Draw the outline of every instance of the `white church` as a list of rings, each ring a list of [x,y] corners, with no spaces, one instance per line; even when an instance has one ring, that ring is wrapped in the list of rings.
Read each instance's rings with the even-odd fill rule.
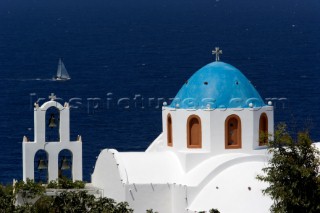
[[[217,48],[213,52],[216,56],[216,61],[206,65],[193,74],[185,83],[170,104],[163,103],[162,118],[162,132],[150,145],[145,152],[119,152],[114,149],[103,149],[98,157],[92,176],[92,182],[87,186],[100,189],[103,196],[115,199],[117,201],[127,201],[134,212],[141,213],[149,209],[162,213],[177,213],[205,211],[215,208],[224,213],[246,212],[259,213],[268,212],[273,200],[261,193],[267,187],[266,183],[261,182],[256,179],[257,174],[262,174],[262,168],[266,167],[269,158],[266,147],[266,142],[259,135],[265,133],[273,134],[274,128],[274,114],[272,102],[265,103],[250,81],[236,68],[229,64],[219,61],[219,56],[222,52]],[[75,141],[70,141],[69,118],[69,107],[66,102],[63,106],[55,100],[55,95],[50,95],[51,100],[41,106],[35,104],[34,111],[35,139],[31,142],[24,136],[23,145],[23,179],[36,179],[35,167],[47,169],[47,181],[56,180],[63,171],[71,168],[67,163],[72,161],[71,174],[72,180],[82,180],[82,145],[81,136]],[[46,124],[46,111],[52,107],[57,108],[59,116],[59,130],[57,139],[49,142],[45,134],[47,125],[56,125],[52,123],[53,115]],[[35,155],[40,150],[44,150],[46,155],[35,164]],[[61,157],[59,153],[65,150],[71,152],[65,157]]]

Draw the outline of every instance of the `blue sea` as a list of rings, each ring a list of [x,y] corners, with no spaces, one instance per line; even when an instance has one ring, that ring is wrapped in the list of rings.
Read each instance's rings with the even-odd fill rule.
[[[309,128],[314,141],[320,141],[320,1],[315,0],[178,0],[0,0],[0,87],[1,91],[0,118],[0,183],[9,183],[15,178],[22,179],[22,139],[24,134],[33,140],[33,103],[38,99],[42,104],[52,92],[60,98],[61,103],[71,102],[71,139],[75,140],[78,133],[83,137],[83,152],[84,180],[89,181],[96,159],[101,149],[108,148],[115,148],[121,151],[143,151],[161,132],[161,109],[157,102],[170,101],[176,94],[185,81],[198,69],[214,60],[211,51],[217,46],[223,50],[222,61],[229,63],[241,70],[253,84],[266,101],[272,100],[275,107],[275,123],[286,121],[292,130]],[[52,81],[52,76],[55,75],[59,58],[62,58],[72,79],[65,82]]]

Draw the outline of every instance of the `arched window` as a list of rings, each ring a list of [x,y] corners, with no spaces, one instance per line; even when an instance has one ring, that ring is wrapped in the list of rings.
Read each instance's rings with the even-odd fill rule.
[[[35,155],[34,158],[34,181],[39,183],[47,183],[48,181],[48,153],[44,150],[38,150]]]
[[[262,113],[260,117],[259,124],[259,146],[263,146],[267,144],[268,142],[268,118],[266,114],[267,113]]]
[[[72,172],[73,156],[71,151],[67,149],[62,149],[64,150],[61,150],[58,156],[58,167],[59,165],[58,176],[60,178],[66,178],[72,180]]]
[[[225,122],[225,148],[228,149],[237,149],[241,148],[242,144],[241,143],[241,121],[238,115],[231,115],[229,116],[228,116]]]
[[[172,133],[172,119],[170,114],[168,114],[167,119],[167,145],[172,147],[173,146]]]
[[[45,131],[46,137],[46,142],[59,141],[60,141],[59,127],[60,125],[60,112],[58,108],[55,107],[51,107],[46,110],[46,115],[45,119],[46,125],[46,133]]]
[[[188,119],[187,124],[187,147],[190,148],[201,148],[202,146],[202,137],[201,126],[201,122],[200,117],[195,115],[191,115]]]

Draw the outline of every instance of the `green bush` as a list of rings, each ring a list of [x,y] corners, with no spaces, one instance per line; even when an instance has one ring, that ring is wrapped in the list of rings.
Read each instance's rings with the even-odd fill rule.
[[[13,212],[14,208],[14,204],[13,187],[9,185],[8,186],[4,186],[0,185],[0,212]]]
[[[64,178],[59,178],[58,181],[56,181],[54,180],[49,182],[46,187],[52,189],[81,189],[85,188],[85,182],[81,181],[78,180],[74,182],[72,180],[62,177]]]
[[[273,200],[273,204],[271,208],[271,212],[277,212],[281,213],[290,212],[297,212],[301,213],[308,212],[320,212],[320,173],[319,175],[320,162],[319,151],[312,144],[308,131],[299,132],[295,140],[288,132],[285,124],[280,124],[275,132],[273,141],[269,141],[268,149],[272,156],[267,167],[263,169],[265,174],[257,177],[258,180],[269,183],[269,186],[263,190],[263,193],[270,196]]]
[[[145,213],[157,213],[159,212],[154,212],[153,209],[149,209],[145,211],[147,212]]]
[[[28,179],[26,183],[22,181],[17,182],[14,186],[0,186],[0,213],[14,212],[15,213],[40,213],[44,212],[51,213],[71,213],[76,212],[81,213],[85,212],[92,213],[132,213],[133,211],[126,202],[116,203],[113,199],[105,198],[97,198],[93,195],[88,194],[88,192],[84,190],[78,191],[65,191],[58,193],[53,197],[45,195],[45,187],[41,184]],[[65,179],[57,181],[51,181],[47,186],[51,188],[73,188],[71,189],[80,188],[84,188],[84,182],[80,181],[73,182]],[[38,197],[40,198],[33,204],[25,201],[22,206],[14,206],[15,198],[18,193],[21,194],[24,199],[32,199]]]
[[[27,179],[27,181],[26,182],[22,181],[15,183],[14,188],[14,195],[21,193],[22,197],[25,198],[32,199],[38,197],[36,196],[42,195],[45,191],[45,187],[43,186],[39,183],[34,182],[33,180]]]

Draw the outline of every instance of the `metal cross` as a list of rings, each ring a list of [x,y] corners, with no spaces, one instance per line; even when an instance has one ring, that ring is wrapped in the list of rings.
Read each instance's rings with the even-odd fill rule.
[[[212,54],[215,55],[216,55],[216,61],[219,61],[220,60],[219,55],[222,54],[222,50],[219,49],[219,47],[215,47],[215,50],[212,51]]]
[[[53,93],[51,93],[51,95],[49,97],[50,100],[53,101],[56,99],[56,95]]]

